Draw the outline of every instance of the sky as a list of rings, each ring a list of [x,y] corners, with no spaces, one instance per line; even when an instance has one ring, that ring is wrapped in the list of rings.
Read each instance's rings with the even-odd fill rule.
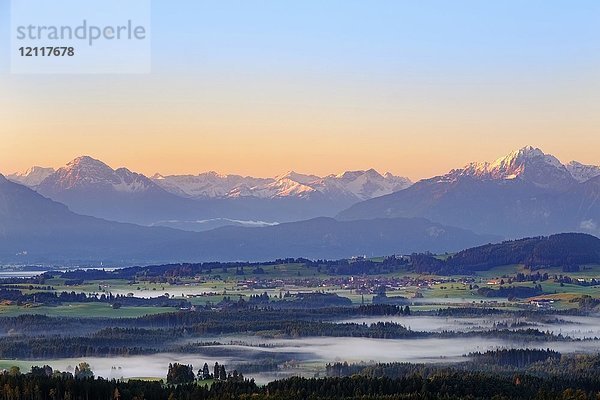
[[[197,173],[210,170],[256,176],[274,176],[291,170],[322,175],[348,170],[372,168],[417,179],[440,174],[473,161],[492,160],[524,145],[534,145],[564,161],[575,160],[600,165],[600,2],[594,0],[416,1],[252,1],[152,0],[152,73],[127,75],[11,75],[9,65],[10,9],[7,0],[0,1],[0,172],[9,173],[36,165],[58,167],[83,154],[145,174]]]

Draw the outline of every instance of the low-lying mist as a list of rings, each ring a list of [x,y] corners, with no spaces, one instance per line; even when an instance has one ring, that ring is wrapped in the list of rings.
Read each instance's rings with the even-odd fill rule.
[[[284,376],[295,375],[313,376],[315,372],[322,371],[322,367],[314,369],[316,362],[323,367],[325,363],[340,361],[373,363],[378,362],[449,363],[465,361],[468,353],[485,351],[504,348],[548,348],[564,353],[584,352],[589,353],[598,351],[598,341],[556,342],[530,342],[474,337],[465,338],[385,339],[355,338],[333,338],[327,337],[292,339],[265,339],[254,336],[227,336],[219,339],[224,343],[236,343],[213,346],[198,346],[194,354],[164,353],[146,356],[140,356],[101,358],[95,357],[33,361],[26,364],[33,365],[48,364],[58,370],[69,370],[82,361],[88,362],[97,376],[108,378],[125,378],[140,377],[165,378],[169,363],[176,362],[193,365],[196,372],[206,362],[211,366],[216,362],[224,364],[230,369],[237,368],[248,377],[254,378],[257,382],[262,383]],[[268,354],[280,364],[286,364],[286,369],[275,372],[260,372],[244,373],[244,364],[258,363],[262,360],[270,358]],[[283,353],[284,357],[277,356]]]

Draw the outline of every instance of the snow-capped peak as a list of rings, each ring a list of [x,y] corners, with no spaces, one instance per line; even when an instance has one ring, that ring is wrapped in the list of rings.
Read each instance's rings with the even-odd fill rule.
[[[203,173],[199,174],[200,176],[205,175],[203,176],[209,177],[215,179],[225,179],[229,177],[229,175],[224,175],[219,173],[215,171],[210,171]]]
[[[39,188],[42,193],[50,193],[58,191],[76,189],[111,189],[120,192],[141,192],[155,187],[154,183],[144,176],[133,172],[125,168],[120,168],[115,170],[103,162],[88,156],[82,156],[73,160],[57,170],[42,181]]]
[[[34,187],[40,184],[41,182],[55,171],[53,168],[49,168],[37,166],[33,166],[24,172],[19,172],[9,175],[8,178],[13,181],[30,187]]]
[[[493,162],[476,162],[468,164],[464,168],[452,171],[444,177],[444,180],[452,180],[462,176],[468,176],[480,179],[503,180],[512,180],[519,179],[531,182],[541,187],[559,188],[563,188],[575,182],[574,178],[564,165],[555,157],[531,146],[527,146],[510,153],[506,156],[499,158]]]
[[[490,172],[506,179],[510,179],[519,176],[527,166],[533,163],[542,163],[560,169],[564,169],[564,167],[558,159],[552,155],[546,154],[539,149],[531,146],[527,146],[512,152],[505,157],[500,158],[487,167]]]
[[[54,172],[54,168],[48,167],[33,166],[27,170],[23,173],[17,175],[24,176],[41,175],[45,174],[49,174],[53,172]]]
[[[305,185],[317,180],[321,178],[315,175],[310,175],[298,173],[294,171],[290,171],[285,174],[275,177],[275,180],[288,180],[300,183]]]
[[[368,199],[373,197],[391,193],[408,187],[411,183],[407,178],[397,177],[389,173],[383,176],[373,169],[368,170],[348,171],[340,174],[323,177],[291,171],[273,178],[262,178],[244,177],[236,175],[221,175],[211,172],[201,174],[197,176],[188,175],[153,178],[154,182],[169,192],[194,198],[209,197],[235,198],[240,197],[276,198],[294,197],[299,198],[305,198],[315,195],[324,195],[329,198],[336,199],[343,198],[355,201]]]
[[[385,177],[380,174],[374,169],[370,169],[368,170],[363,170],[347,171],[337,175],[335,175],[335,178],[346,181],[350,180],[354,180],[362,176],[366,176],[370,179],[393,179],[394,177],[391,173],[387,173]]]
[[[299,181],[304,179],[305,176],[298,174],[286,174],[286,175],[262,187],[257,187],[252,189],[252,192],[259,197],[275,198],[288,197],[297,197],[304,198],[317,191],[316,189],[310,186],[310,181],[305,184]],[[292,179],[291,177],[295,177],[300,180]]]
[[[101,161],[97,159],[95,159],[90,156],[84,155],[85,156],[80,156],[67,163],[67,167],[71,167],[71,168],[79,166],[93,166],[105,168],[110,168],[108,165]]]
[[[576,180],[581,183],[600,175],[600,166],[592,165],[587,165],[580,163],[576,161],[570,161],[566,166],[567,169]]]
[[[213,171],[204,172],[197,175],[163,175],[157,172],[150,178],[133,172],[126,168],[114,169],[102,161],[89,156],[80,156],[58,169],[35,167],[23,174],[14,174],[14,180],[21,176],[38,177],[31,185],[42,194],[49,196],[65,191],[76,190],[91,191],[98,190],[128,193],[137,193],[151,190],[166,191],[181,197],[196,198],[236,198],[241,197],[274,198],[307,198],[318,195],[320,199],[341,200],[350,203],[388,194],[404,189],[413,183],[407,178],[395,176],[388,172],[384,176],[374,169],[348,171],[323,177],[291,171],[273,178],[259,178],[248,176],[223,174]]]
[[[373,168],[368,170],[349,171],[336,175],[331,175],[320,180],[317,185],[322,192],[334,194],[337,190],[338,195],[343,195],[349,197],[353,197],[359,200],[365,200],[395,192],[404,189],[413,183],[407,178],[397,177],[388,172],[384,177]]]

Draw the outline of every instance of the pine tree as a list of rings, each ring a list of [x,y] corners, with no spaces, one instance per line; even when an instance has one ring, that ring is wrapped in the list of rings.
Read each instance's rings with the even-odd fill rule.
[[[218,362],[215,362],[214,368],[213,371],[213,376],[215,380],[218,380],[220,377],[220,367]]]

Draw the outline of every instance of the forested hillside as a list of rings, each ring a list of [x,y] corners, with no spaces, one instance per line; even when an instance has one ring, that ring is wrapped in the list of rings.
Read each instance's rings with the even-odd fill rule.
[[[498,266],[517,264],[523,264],[533,269],[541,267],[560,267],[571,268],[586,264],[600,263],[600,239],[594,236],[580,233],[564,233],[543,237],[536,237],[485,245],[463,250],[443,260],[430,255],[422,254],[413,256],[413,265],[416,270],[422,272],[462,273],[488,269]]]

